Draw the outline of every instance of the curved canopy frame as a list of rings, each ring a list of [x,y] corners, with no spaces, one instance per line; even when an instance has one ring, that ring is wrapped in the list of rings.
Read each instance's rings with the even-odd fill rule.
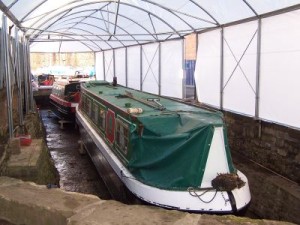
[[[279,10],[300,8],[300,0],[264,0],[260,1],[252,0],[233,0],[229,2],[221,0],[171,0],[167,1],[153,0],[65,0],[59,1],[55,0],[0,0],[0,8],[12,21],[15,25],[21,29],[30,40],[31,43],[38,42],[65,41],[76,41],[87,46],[87,51],[98,51],[139,44],[181,38],[188,34],[207,30],[220,27],[248,19],[258,18],[265,14],[271,13]]]

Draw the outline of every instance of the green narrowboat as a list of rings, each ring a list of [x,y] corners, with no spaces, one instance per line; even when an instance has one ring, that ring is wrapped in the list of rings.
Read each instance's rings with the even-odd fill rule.
[[[248,182],[246,176],[235,168],[232,161],[227,139],[226,127],[221,113],[186,104],[175,100],[131,89],[118,85],[113,85],[104,81],[94,81],[81,84],[81,98],[76,116],[76,120],[83,136],[83,143],[90,155],[96,167],[101,167],[99,158],[104,159],[111,168],[117,178],[138,198],[151,204],[163,207],[187,211],[213,212],[220,213],[234,213],[244,208],[249,204],[251,197]]]

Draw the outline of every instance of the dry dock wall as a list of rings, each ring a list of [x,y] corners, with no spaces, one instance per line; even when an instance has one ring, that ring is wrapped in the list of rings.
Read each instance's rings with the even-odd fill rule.
[[[300,131],[287,127],[263,121],[258,121],[248,117],[228,112],[224,112],[225,119],[228,129],[228,137],[231,150],[238,152],[249,159],[254,161],[271,170],[299,184],[300,182]]]
[[[234,163],[238,169],[245,173],[248,179],[252,197],[252,201],[248,210],[260,217],[268,219],[290,221],[300,225],[299,210],[300,212],[300,188],[299,184],[300,174],[300,131],[279,125],[257,120],[228,112],[224,112],[225,118],[228,128],[228,132],[229,142],[232,152]]]
[[[82,225],[86,224],[93,225],[123,224],[140,225],[160,224],[167,225],[201,225],[210,224],[227,225],[231,224],[242,225],[250,225],[254,224],[269,225],[291,225],[291,223],[281,221],[257,220],[232,216],[233,215],[222,216],[194,214],[172,210],[168,210],[157,207],[138,205],[126,205],[112,200],[108,201],[102,200],[95,196],[91,195],[87,195],[71,192],[66,192],[60,189],[48,189],[43,186],[6,177],[0,177],[0,218],[15,224],[34,225],[42,225],[46,224],[57,225]]]

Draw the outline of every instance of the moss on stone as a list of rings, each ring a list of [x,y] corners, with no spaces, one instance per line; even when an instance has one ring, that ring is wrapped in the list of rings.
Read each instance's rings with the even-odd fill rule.
[[[54,165],[54,163],[49,152],[47,147],[44,141],[43,140],[41,148],[43,148],[42,149],[40,157],[38,161],[38,172],[35,182],[38,184],[54,184],[59,185],[59,174],[57,170]]]

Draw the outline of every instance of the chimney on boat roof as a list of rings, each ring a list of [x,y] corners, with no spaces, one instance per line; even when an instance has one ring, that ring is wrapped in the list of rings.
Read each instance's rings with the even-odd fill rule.
[[[117,86],[117,77],[115,75],[113,78],[113,86]]]

